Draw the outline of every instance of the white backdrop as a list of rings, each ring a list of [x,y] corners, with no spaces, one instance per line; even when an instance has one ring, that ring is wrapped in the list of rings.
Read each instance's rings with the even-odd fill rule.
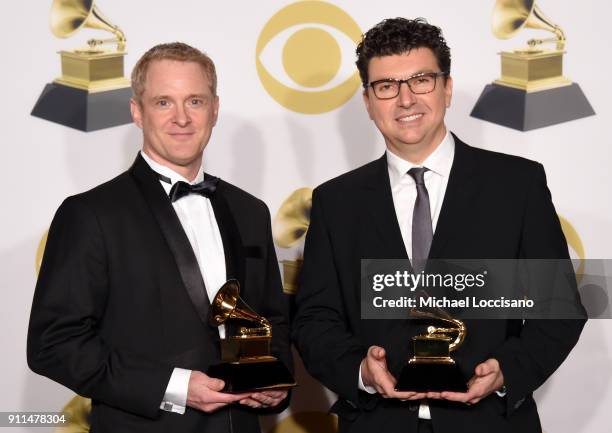
[[[26,331],[36,275],[35,260],[37,245],[64,197],[89,189],[128,168],[141,144],[140,132],[133,124],[84,134],[28,115],[45,84],[60,75],[59,50],[78,48],[98,31],[85,30],[67,40],[55,39],[48,28],[50,1],[14,2],[5,7],[1,34],[5,55],[0,71],[3,87],[1,184],[4,198],[0,215],[0,288],[4,297],[0,307],[0,341],[2,349],[0,376],[0,411],[58,411],[73,393],[27,369],[25,354]],[[157,43],[180,40],[204,49],[215,61],[218,69],[221,115],[205,154],[207,170],[239,186],[266,201],[274,215],[285,198],[297,188],[315,185],[382,155],[384,147],[380,135],[367,118],[359,90],[339,109],[319,114],[300,114],[284,108],[265,91],[255,68],[256,41],[269,18],[294,1],[231,1],[177,0],[169,2],[98,0],[97,5],[127,36],[126,76],[142,52]],[[564,29],[568,39],[565,67],[566,76],[579,83],[598,115],[525,133],[470,118],[469,113],[485,85],[500,75],[498,51],[520,47],[528,38],[542,32],[526,31],[510,41],[495,40],[490,29],[492,0],[454,1],[447,0],[358,2],[335,0],[330,1],[350,15],[363,32],[387,16],[424,17],[442,28],[453,53],[454,98],[446,124],[466,142],[479,147],[520,155],[544,163],[557,211],[573,225],[582,240],[587,258],[612,258],[612,206],[609,193],[612,182],[610,141],[608,136],[612,110],[608,102],[610,98],[609,20],[612,8],[605,0],[585,0],[579,8],[575,2],[538,0],[541,9]],[[612,320],[589,321],[579,342],[569,359],[536,394],[545,430],[549,433],[610,432]],[[294,412],[309,407],[326,411],[325,400],[312,401],[313,387],[306,385],[296,390]],[[353,45],[341,42],[343,62],[340,72],[352,73]],[[294,257],[295,251],[278,249],[279,259]]]

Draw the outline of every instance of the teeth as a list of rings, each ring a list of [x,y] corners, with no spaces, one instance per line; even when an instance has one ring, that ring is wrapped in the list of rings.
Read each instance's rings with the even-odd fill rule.
[[[409,122],[421,117],[422,117],[423,114],[415,114],[410,116],[409,116],[398,119],[400,121],[405,122]]]

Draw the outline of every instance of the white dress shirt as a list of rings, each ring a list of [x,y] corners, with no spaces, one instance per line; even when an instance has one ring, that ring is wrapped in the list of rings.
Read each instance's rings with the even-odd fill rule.
[[[437,225],[446,190],[455,152],[455,144],[452,135],[447,131],[446,135],[438,147],[419,165],[407,161],[396,155],[388,149],[386,153],[390,183],[395,211],[408,258],[412,258],[412,216],[417,195],[416,184],[412,176],[407,173],[412,167],[424,167],[428,169],[424,174],[424,180],[429,196],[432,227],[434,234]],[[419,407],[419,419],[431,419],[429,408],[426,402],[422,402]],[[372,387],[365,386],[362,380],[360,367],[358,382],[358,388],[372,394],[377,391]]]
[[[212,301],[220,287],[226,282],[226,271],[224,250],[220,232],[210,199],[198,194],[191,194],[174,201],[172,205],[188,238],[197,260],[205,285],[209,300]],[[185,411],[188,387],[191,370],[174,368],[163,399],[159,408],[164,410],[183,414]],[[141,155],[153,170],[169,179],[171,183],[159,179],[161,184],[168,195],[174,182],[181,181],[193,184],[200,182],[204,179],[204,172],[202,167],[193,181],[189,181],[169,168],[154,161],[141,150]],[[221,338],[225,337],[225,330],[223,325],[218,327]]]

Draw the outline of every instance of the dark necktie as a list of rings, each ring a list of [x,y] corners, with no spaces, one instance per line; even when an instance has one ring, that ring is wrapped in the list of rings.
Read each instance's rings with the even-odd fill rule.
[[[179,181],[173,184],[169,194],[171,201],[174,202],[179,199],[190,194],[198,194],[208,198],[210,198],[216,190],[219,179],[220,178],[212,177],[194,185],[181,181]]]
[[[429,252],[433,236],[429,196],[424,181],[424,173],[429,170],[424,167],[414,167],[407,172],[414,178],[416,185],[417,195],[414,206],[412,222],[412,266],[416,274],[425,269],[425,265]]]

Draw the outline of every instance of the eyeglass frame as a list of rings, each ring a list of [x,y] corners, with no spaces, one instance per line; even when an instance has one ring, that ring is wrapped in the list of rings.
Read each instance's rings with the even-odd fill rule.
[[[373,92],[377,99],[384,100],[388,100],[396,98],[400,93],[402,84],[406,83],[411,93],[418,95],[427,94],[435,91],[437,80],[437,78],[442,76],[446,77],[450,75],[450,73],[446,71],[442,71],[438,72],[430,72],[420,73],[412,76],[406,79],[401,79],[387,78],[374,81],[368,83],[366,87],[371,88]],[[429,76],[434,78],[434,85],[431,91],[418,93],[413,90],[409,81],[424,76]],[[374,89],[374,85],[383,82],[391,82],[398,83],[398,89],[397,94],[391,97],[383,98],[379,97]]]

